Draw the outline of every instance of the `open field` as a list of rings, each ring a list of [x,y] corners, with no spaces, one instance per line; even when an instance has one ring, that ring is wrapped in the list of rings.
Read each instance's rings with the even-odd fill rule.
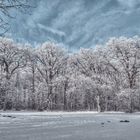
[[[42,112],[18,112],[20,113],[12,112],[0,112],[0,140],[140,140],[140,116],[139,114],[135,114],[113,113],[104,113],[86,112],[66,113],[60,112],[56,113]],[[122,119],[122,121],[126,120],[130,122],[120,122]]]

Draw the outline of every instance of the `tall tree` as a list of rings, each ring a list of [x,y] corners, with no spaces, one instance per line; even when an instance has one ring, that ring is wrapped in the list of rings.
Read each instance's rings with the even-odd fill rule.
[[[62,69],[64,65],[64,61],[66,57],[65,56],[65,51],[60,47],[55,44],[51,43],[43,43],[41,47],[37,48],[36,53],[37,51],[37,56],[36,54],[38,64],[37,67],[38,70],[43,80],[46,82],[48,90],[47,96],[47,100],[48,102],[49,108],[52,108],[53,106],[53,99],[55,94],[53,92],[54,85],[53,82],[55,82],[55,78],[60,74],[61,70]]]

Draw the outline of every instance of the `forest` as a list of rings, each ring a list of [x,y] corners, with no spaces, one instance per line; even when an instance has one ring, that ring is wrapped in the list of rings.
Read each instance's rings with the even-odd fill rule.
[[[131,38],[122,37],[116,38],[110,38],[105,44],[96,46],[92,48],[82,48],[78,51],[74,53],[70,53],[67,49],[56,43],[50,42],[45,42],[39,45],[33,46],[29,44],[21,44],[11,39],[3,37],[0,38],[0,110],[35,110],[42,111],[46,110],[53,111],[85,111],[89,110],[101,112],[106,111],[118,111],[131,112],[140,111],[140,88],[139,90],[140,82],[140,38],[136,36]]]

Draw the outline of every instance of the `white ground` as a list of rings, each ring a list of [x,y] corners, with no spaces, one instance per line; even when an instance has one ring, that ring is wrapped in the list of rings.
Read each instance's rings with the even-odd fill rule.
[[[67,113],[69,112],[62,113],[64,112],[0,112],[0,140],[140,140],[140,114],[134,114],[114,113],[112,112],[108,113],[86,112],[79,112],[73,113],[75,112]],[[125,123],[121,123],[120,120],[128,120],[131,122]]]

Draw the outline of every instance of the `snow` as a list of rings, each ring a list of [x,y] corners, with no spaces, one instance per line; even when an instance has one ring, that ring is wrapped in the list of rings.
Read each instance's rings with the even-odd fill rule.
[[[7,112],[0,111],[0,114],[3,115],[17,115],[15,116],[19,115],[30,116],[34,116],[47,115],[45,116],[50,115],[68,115],[83,114],[96,114],[99,112],[95,111],[82,111],[68,112],[60,111],[56,112],[42,111],[44,112],[30,111],[19,111],[21,112],[15,111],[5,111]]]
[[[56,140],[92,140],[139,140],[140,134],[139,132],[140,128],[140,117],[139,113],[137,114],[127,114],[119,112],[118,113],[110,112],[103,113],[91,112],[28,112],[30,111],[14,112],[10,111],[8,112],[4,112],[0,111],[0,140]],[[127,123],[121,123],[120,121],[122,120],[127,120],[131,121]],[[4,116],[13,116],[16,118],[5,117]]]

